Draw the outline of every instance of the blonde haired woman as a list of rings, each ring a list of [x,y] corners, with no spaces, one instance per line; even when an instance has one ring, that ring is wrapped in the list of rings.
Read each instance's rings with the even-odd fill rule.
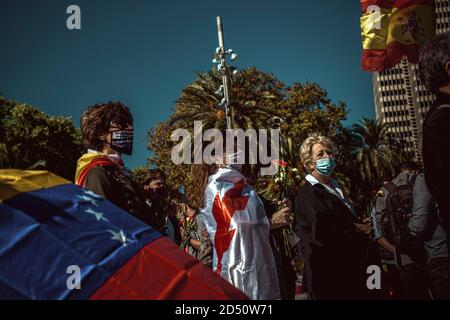
[[[358,299],[365,298],[366,288],[366,274],[365,253],[369,239],[365,233],[369,232],[370,226],[359,222],[351,203],[344,195],[338,183],[331,176],[336,165],[335,156],[335,146],[329,138],[314,133],[304,141],[301,147],[300,154],[301,160],[307,172],[306,181],[296,198],[296,222],[295,229],[298,235],[303,239],[305,248],[305,270],[306,284],[312,299]]]

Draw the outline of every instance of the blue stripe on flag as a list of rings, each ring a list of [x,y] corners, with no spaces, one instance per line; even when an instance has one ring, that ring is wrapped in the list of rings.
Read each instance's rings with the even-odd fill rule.
[[[138,219],[97,195],[85,189],[80,188],[72,184],[67,184],[46,189],[20,194],[0,204],[0,298],[61,299],[87,299],[110,277],[125,263],[143,247],[162,235]],[[66,284],[69,276],[66,269],[71,265],[78,265],[81,270],[81,290],[69,289]]]

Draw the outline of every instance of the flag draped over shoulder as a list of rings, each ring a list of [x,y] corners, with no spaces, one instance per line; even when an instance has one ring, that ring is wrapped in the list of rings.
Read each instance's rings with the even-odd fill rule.
[[[246,299],[245,295],[222,279],[191,256],[185,253],[169,240],[147,225],[103,198],[46,171],[9,170],[0,170],[0,299],[231,299]],[[74,266],[80,271],[79,283],[74,277]]]
[[[363,70],[368,71],[381,71],[394,67],[405,55],[411,63],[417,63],[419,55],[419,48],[427,41],[435,35],[435,12],[433,0],[361,0],[362,13],[361,20],[361,30],[363,50],[362,63]]]
[[[214,247],[213,264],[213,269],[225,279],[248,295],[252,299],[259,300],[280,299],[280,293],[277,272],[275,262],[269,241],[270,226],[262,202],[252,187],[247,184],[244,176],[236,169],[222,168],[215,174],[209,177],[208,184],[205,191],[205,208],[201,210],[203,220]]]
[[[106,156],[101,153],[87,153],[82,155],[80,159],[77,161],[77,165],[75,177],[75,184],[79,186],[85,186],[86,178],[88,173],[90,169],[96,166],[116,166],[116,164]]]

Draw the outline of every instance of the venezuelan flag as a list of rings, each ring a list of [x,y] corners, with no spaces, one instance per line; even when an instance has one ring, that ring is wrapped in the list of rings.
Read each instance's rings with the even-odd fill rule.
[[[427,41],[435,35],[435,5],[433,0],[361,0],[362,13],[361,20],[361,31],[363,48],[362,65],[363,70],[368,71],[382,71],[393,67],[405,56],[411,63],[417,63],[419,55],[419,48]]]
[[[245,295],[149,226],[96,194],[73,184],[47,171],[8,170],[0,170],[0,299],[247,299]]]

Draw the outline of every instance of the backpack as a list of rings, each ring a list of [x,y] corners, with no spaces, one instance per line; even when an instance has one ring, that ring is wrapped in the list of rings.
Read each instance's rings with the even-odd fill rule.
[[[412,261],[421,265],[424,265],[427,259],[426,252],[422,241],[414,237],[409,233],[408,224],[413,211],[413,189],[417,175],[413,175],[408,184],[397,186],[392,182],[389,183],[384,186],[389,192],[386,199],[386,212],[383,217],[383,231],[388,241],[397,247],[396,254],[396,258],[399,268],[402,268],[402,262],[400,254],[406,254]]]
[[[413,188],[417,175],[413,175],[408,184],[405,184],[398,186],[391,182],[390,182],[384,186],[388,193],[386,200],[386,212],[383,218],[384,231],[387,238],[392,244],[397,245],[409,241],[410,238],[408,228],[408,223],[413,210]]]

